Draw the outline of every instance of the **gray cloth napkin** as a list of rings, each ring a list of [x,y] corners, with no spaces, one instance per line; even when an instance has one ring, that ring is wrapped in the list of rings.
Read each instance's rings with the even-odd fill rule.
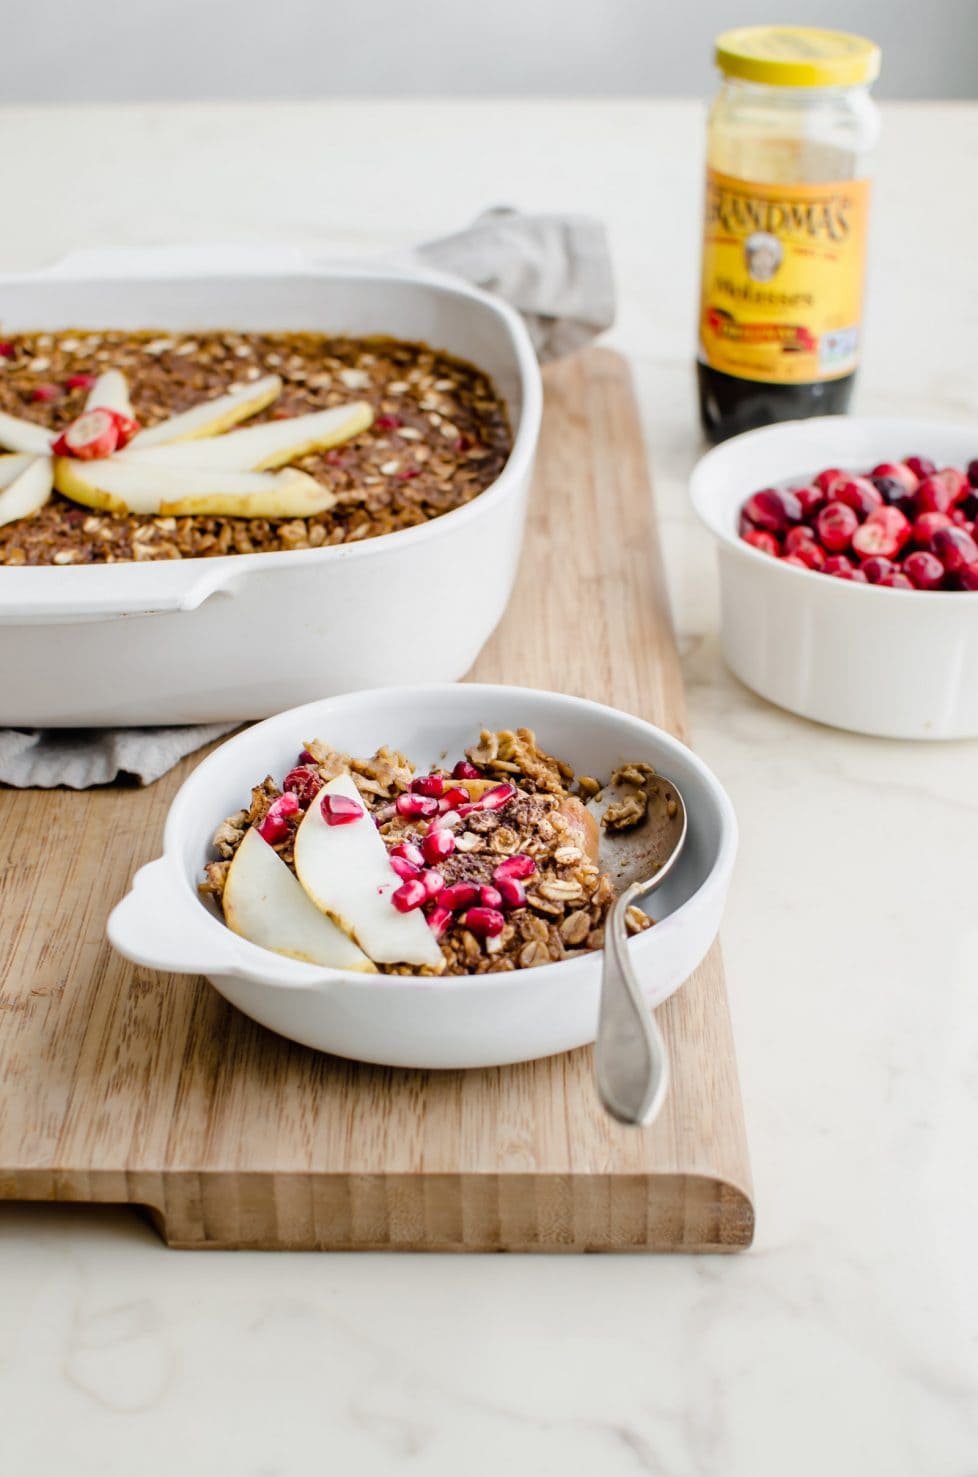
[[[613,323],[616,298],[604,225],[586,215],[524,214],[504,207],[485,212],[466,230],[420,245],[412,255],[423,263],[458,276],[505,299],[523,315],[539,358],[544,361],[572,353]],[[234,723],[202,726],[72,730],[0,730],[0,783],[23,788],[66,786],[77,789],[108,783],[122,775],[132,775],[145,785],[155,781],[188,754],[241,725]]]

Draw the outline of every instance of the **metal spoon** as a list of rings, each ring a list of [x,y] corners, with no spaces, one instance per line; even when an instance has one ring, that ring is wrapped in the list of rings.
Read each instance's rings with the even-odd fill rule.
[[[595,1068],[598,1091],[606,1110],[620,1122],[639,1126],[651,1122],[660,1109],[668,1087],[669,1065],[665,1044],[655,1019],[643,996],[629,956],[625,916],[629,906],[658,887],[665,880],[681,854],[687,836],[687,814],[683,798],[674,784],[659,774],[650,791],[648,811],[639,826],[620,832],[605,830],[602,836],[602,861],[616,885],[619,894],[606,924],[598,1033],[595,1048]],[[602,811],[623,793],[611,787],[601,795]]]

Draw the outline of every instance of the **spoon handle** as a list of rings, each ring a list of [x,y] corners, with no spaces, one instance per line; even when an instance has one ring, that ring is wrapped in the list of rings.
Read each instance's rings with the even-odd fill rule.
[[[662,1035],[643,996],[633,970],[627,946],[626,909],[645,889],[635,886],[626,890],[618,899],[608,921],[603,956],[601,1001],[595,1055],[595,1069],[599,1095],[609,1113],[624,1124],[641,1125],[651,1122],[662,1105],[668,1085],[668,1057]]]

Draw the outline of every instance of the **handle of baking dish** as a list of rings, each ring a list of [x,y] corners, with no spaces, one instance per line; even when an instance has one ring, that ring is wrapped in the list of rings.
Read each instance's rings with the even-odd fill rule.
[[[235,596],[247,573],[231,557],[205,561],[162,561],[116,565],[105,572],[110,578],[90,578],[99,572],[90,567],[4,569],[5,578],[0,586],[0,627],[87,623],[193,611],[215,596]],[[55,572],[57,579],[44,578]]]
[[[274,969],[255,967],[246,956],[251,947],[211,915],[182,883],[171,860],[165,856],[143,866],[135,873],[129,893],[115,906],[107,921],[107,936],[113,948],[131,962],[163,972],[196,975],[226,974],[266,983],[271,972],[277,984],[305,986],[316,985],[333,977],[331,973],[283,956],[274,956]]]

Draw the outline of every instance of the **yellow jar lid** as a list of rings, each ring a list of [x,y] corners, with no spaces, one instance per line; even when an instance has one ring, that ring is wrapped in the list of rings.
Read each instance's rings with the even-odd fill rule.
[[[808,27],[754,26],[725,31],[716,40],[715,61],[723,74],[774,86],[811,88],[858,85],[873,81],[880,73],[880,49],[868,39],[849,33]]]

